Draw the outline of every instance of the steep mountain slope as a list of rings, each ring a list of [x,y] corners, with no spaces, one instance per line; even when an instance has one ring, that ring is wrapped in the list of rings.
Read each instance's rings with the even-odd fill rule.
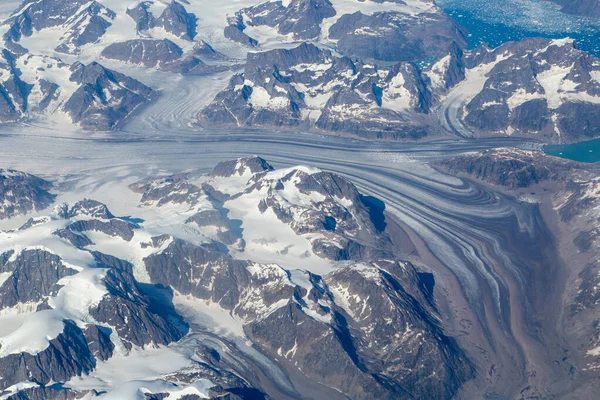
[[[600,133],[600,122],[595,117],[600,106],[600,83],[598,75],[599,61],[588,53],[578,50],[572,40],[527,39],[520,42],[510,43],[493,50],[483,47],[467,54],[459,64],[454,60],[447,60],[449,67],[464,69],[465,80],[452,88],[443,107],[453,110],[448,116],[450,124],[463,124],[478,135],[497,134],[532,136],[551,142],[570,142],[598,137]]]
[[[34,211],[40,211],[51,205],[54,200],[55,196],[49,192],[53,184],[49,182],[29,174],[17,171],[0,169],[0,219],[10,218],[21,214],[25,214]]]
[[[54,211],[31,219],[19,229],[0,232],[0,388],[2,398],[128,398],[194,395],[203,398],[267,398],[302,398],[306,396],[363,399],[378,397],[409,398],[428,396],[450,398],[476,371],[454,339],[444,334],[433,294],[433,277],[396,255],[400,238],[387,227],[394,223],[377,200],[360,194],[353,184],[336,175],[305,166],[276,170],[257,156],[220,163],[211,174],[193,178],[182,175],[141,181],[130,186],[138,195],[142,216],[155,216],[147,220],[115,217],[104,204],[89,199],[56,205]],[[158,364],[150,369],[142,365],[148,357]],[[115,368],[117,376],[106,375]]]
[[[572,40],[527,39],[521,42],[509,43],[497,49],[480,48],[466,53],[455,45],[449,53],[424,71],[410,63],[399,63],[387,68],[335,56],[331,52],[306,44],[290,49],[248,54],[244,73],[234,76],[229,84],[201,114],[203,123],[260,126],[314,127],[326,131],[349,133],[368,138],[417,138],[438,133],[436,117],[440,117],[448,130],[464,136],[511,135],[531,137],[550,142],[572,142],[600,136],[600,121],[597,117],[600,104],[600,84],[598,73],[600,61],[577,48]]]
[[[126,1],[102,0],[87,2],[29,0],[22,3],[2,25],[4,69],[4,103],[0,114],[3,122],[59,120],[64,127],[70,122],[86,130],[118,130],[148,103],[156,98],[136,89],[124,94],[102,96],[103,88],[93,94],[87,89],[96,106],[90,111],[72,109],[73,102],[80,102],[81,94],[77,95],[66,110],[65,105],[78,87],[71,75],[79,63],[85,65],[107,64],[112,74],[122,73],[114,83],[130,90],[130,84],[122,85],[125,77],[132,73],[147,86],[166,88],[152,76],[135,70],[137,66],[177,74],[206,76],[237,68],[235,58],[246,57],[247,45],[266,51],[283,47],[294,47],[309,40],[319,46],[333,48],[346,56],[389,61],[417,61],[441,56],[453,45],[465,47],[463,32],[430,1],[393,2],[346,0],[331,1],[295,0],[291,3],[247,1],[214,8],[204,0],[182,1]],[[342,92],[335,96],[327,110],[319,103],[332,95],[313,92],[312,97],[319,96],[304,114],[311,113],[311,119],[297,116],[299,106],[292,104],[291,117],[277,123],[288,126],[316,120],[322,115],[319,127],[332,131],[348,130],[353,133],[394,138],[423,137],[423,129],[416,129],[404,113],[404,109],[423,111],[429,107],[427,96],[416,92],[410,95],[423,98],[397,100],[399,93],[390,93],[390,109],[378,110],[371,102],[382,103],[381,93],[370,94],[368,85],[384,80],[388,73],[358,60],[349,73],[342,66],[331,72],[339,83],[333,88],[336,93],[342,86],[361,85],[361,93]],[[406,77],[396,77],[400,72],[389,73],[388,81],[395,77],[396,91],[404,91],[403,82],[407,80],[411,91],[424,91],[417,69],[413,65],[403,64],[397,67]],[[377,114],[366,125],[362,119],[349,120],[339,112],[347,102],[352,102],[354,114]],[[173,77],[171,85],[182,85],[185,81]],[[114,106],[117,100],[126,103],[123,109]],[[373,49],[374,54],[363,54],[364,49]],[[177,90],[165,82],[167,91]],[[225,54],[213,48],[215,43]]]
[[[0,60],[0,67],[3,71],[0,84],[0,90],[3,94],[0,100],[0,122],[15,122],[38,115],[52,114],[58,116],[66,116],[74,123],[86,129],[101,130],[109,130],[117,128],[142,106],[152,100],[157,95],[152,89],[135,80],[117,72],[105,68],[101,65],[94,62],[87,65],[77,62],[71,65],[64,64],[60,59],[25,54],[17,58],[5,51],[3,64]]]
[[[101,0],[86,2],[28,0],[2,23],[3,56],[0,93],[0,121],[13,123],[28,120],[68,124],[87,130],[118,130],[142,112],[145,106],[159,97],[147,88],[158,89],[167,95],[148,118],[154,126],[167,115],[175,119],[166,125],[207,127],[224,125],[308,129],[373,139],[419,139],[429,136],[453,134],[466,137],[497,136],[525,136],[548,142],[571,142],[599,137],[598,103],[598,60],[579,49],[572,40],[527,39],[492,49],[482,47],[467,52],[464,31],[439,8],[429,1],[317,0],[225,2],[221,7],[210,7],[206,0],[182,1],[129,1]],[[108,76],[93,94],[90,87],[81,89],[72,72],[80,65],[92,65],[105,64]],[[177,94],[183,92],[199,93],[198,98],[182,100]],[[74,103],[84,103],[84,110],[75,109]],[[231,75],[229,87],[220,86]]]
[[[436,57],[442,55],[454,42],[465,48],[466,42],[462,30],[444,13],[431,2],[423,1],[400,2],[394,1],[367,1],[293,0],[289,2],[278,1],[261,3],[255,6],[242,9],[229,19],[229,25],[224,32],[226,37],[247,46],[255,47],[273,40],[284,42],[312,41],[335,46],[342,54],[367,60],[396,61],[417,61]]]
[[[411,64],[401,63],[388,70],[338,57],[313,45],[304,44],[290,50],[273,50],[266,52],[249,54],[244,73],[233,76],[228,88],[218,95],[210,106],[203,111],[203,119],[210,123],[246,125],[253,126],[311,126],[330,131],[353,133],[366,137],[383,137],[387,138],[420,137],[426,134],[418,123],[420,114],[426,114],[430,108],[430,95],[417,68]]]

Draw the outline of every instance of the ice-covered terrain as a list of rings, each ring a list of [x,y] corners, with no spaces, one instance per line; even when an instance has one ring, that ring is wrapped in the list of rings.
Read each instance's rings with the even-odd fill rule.
[[[597,373],[600,364],[598,230],[599,168],[556,160],[540,153],[544,142],[567,143],[600,136],[600,63],[597,50],[598,21],[561,12],[559,2],[524,0],[487,1],[369,0],[213,1],[203,0],[8,0],[0,2],[0,361],[0,399],[236,399],[593,398],[599,391]]]
[[[472,42],[478,31],[468,33],[436,5],[428,1],[295,0],[290,2],[232,1],[213,8],[206,1],[80,1],[25,2],[2,21],[2,61],[0,121],[48,127],[69,135],[93,131],[113,131],[157,135],[167,130],[249,126],[299,129],[374,139],[410,140],[457,135],[467,137],[498,135],[534,136],[539,140],[556,143],[578,141],[599,136],[600,120],[594,117],[597,104],[597,59],[579,50],[582,38],[572,45],[551,47],[539,38],[505,44],[512,35],[502,35],[501,47],[492,51],[484,46],[465,53],[469,36]],[[551,14],[555,3],[535,6],[522,2],[501,2],[484,17],[493,19],[507,15],[505,8],[524,10],[529,19],[543,10]],[[498,91],[494,85],[512,68],[520,68],[520,81]],[[598,32],[594,26],[569,25],[564,29],[551,18],[540,18],[549,29]],[[517,58],[538,50],[534,68],[521,67]],[[488,52],[509,58],[492,60]],[[467,4],[463,7],[475,9],[478,4]],[[571,17],[557,11],[567,22]],[[518,26],[528,20],[511,22]],[[555,42],[574,43],[561,38]]]
[[[57,179],[58,201],[72,202],[88,196],[107,204],[114,215],[126,215],[143,220],[152,237],[161,232],[178,236],[197,244],[202,242],[201,229],[179,224],[197,214],[197,206],[171,203],[159,207],[149,191],[145,202],[139,207],[140,196],[127,187],[143,179],[189,171],[193,176],[201,172],[208,172],[220,161],[254,153],[261,153],[278,168],[303,164],[337,172],[355,182],[362,191],[385,201],[386,212],[397,216],[413,245],[400,247],[410,259],[436,275],[436,296],[444,327],[457,336],[458,344],[467,349],[485,348],[485,353],[467,351],[467,355],[481,368],[505,372],[491,375],[491,382],[467,384],[461,389],[468,393],[509,393],[513,390],[519,391],[528,386],[531,393],[560,393],[565,384],[560,371],[547,369],[549,355],[545,350],[558,340],[553,331],[552,303],[537,301],[537,293],[547,293],[543,281],[531,276],[560,276],[564,270],[547,238],[549,234],[538,213],[536,204],[489,191],[482,186],[443,175],[432,170],[426,163],[441,157],[476,150],[472,143],[452,142],[406,145],[379,145],[311,135],[250,131],[243,133],[222,131],[218,137],[208,132],[203,137],[182,135],[176,140],[88,140],[8,134],[1,137],[2,145],[13,150],[5,155],[6,166]],[[219,232],[231,238],[233,254],[243,259],[255,257],[297,267],[302,266],[302,243],[294,241],[294,247],[283,251],[273,237],[288,241],[294,237],[293,230],[269,235],[267,230],[257,231],[241,222],[242,234],[247,234],[247,256],[239,252],[235,227],[224,225],[208,234],[208,238],[218,238]],[[548,315],[547,336],[542,339],[530,335],[527,327],[533,323],[535,313]],[[98,250],[126,258],[128,247],[116,246],[96,235],[90,235]],[[216,310],[205,309],[197,318],[235,329],[235,322]],[[533,144],[515,139],[511,141],[480,141],[480,149],[510,144],[527,148]],[[242,210],[254,207],[249,193],[232,201],[231,208],[238,203]],[[286,190],[284,183],[282,192],[273,198],[305,202],[301,197]],[[26,221],[26,217],[6,221],[2,226],[7,229],[16,228]],[[184,192],[168,185],[165,194],[192,193],[188,187]],[[242,221],[250,216],[233,210],[231,216]],[[25,157],[33,143],[36,143],[36,158]],[[329,267],[311,263],[322,275]],[[537,372],[528,378],[520,365]],[[184,292],[177,302],[190,304]],[[529,304],[530,312],[520,308],[520,304]],[[220,190],[232,193],[230,184]],[[207,180],[191,181],[196,187]],[[306,282],[300,277],[293,277],[295,282]],[[571,361],[563,361],[567,372]],[[152,380],[161,373],[148,374]],[[530,248],[538,248],[539,252],[532,254]],[[550,381],[562,383],[553,386]],[[562,354],[562,347],[555,350]]]
[[[201,112],[225,85],[224,81],[240,70],[248,52],[294,47],[306,41],[331,50],[337,54],[389,63],[400,61],[416,62],[441,56],[455,42],[460,46],[466,45],[462,30],[446,15],[430,1],[393,2],[346,0],[334,1],[296,0],[290,3],[249,1],[227,2],[218,8],[205,1],[124,1],[104,0],[89,2],[81,1],[28,1],[17,7],[2,22],[3,71],[2,88],[8,95],[1,103],[0,121],[5,122],[27,122],[55,126],[62,130],[123,130],[130,121],[140,131],[162,124],[171,129],[175,123],[185,126],[195,122]],[[116,79],[106,79],[94,88],[84,85],[98,77],[90,75],[82,83],[75,73],[79,65],[96,67],[97,63]],[[154,90],[152,95],[143,88],[142,84]],[[411,100],[399,99],[398,107]],[[423,47],[423,39],[431,42]],[[118,109],[117,103],[126,106]]]
[[[192,389],[213,397],[220,391],[236,393],[253,388],[280,398],[300,398],[311,392],[318,397],[338,390],[355,399],[393,395],[437,393],[449,398],[474,373],[470,362],[454,340],[441,332],[431,292],[433,287],[409,261],[400,261],[399,257],[415,258],[409,242],[380,201],[361,194],[348,180],[316,168],[300,167],[277,169],[256,157],[219,163],[209,176],[191,173],[156,178],[131,165],[111,168],[107,159],[102,160],[111,181],[98,180],[86,173],[69,182],[57,180],[57,207],[24,216],[36,216],[17,229],[8,229],[21,224],[17,218],[4,221],[1,237],[3,281],[0,287],[3,297],[0,368],[16,368],[0,382],[9,393],[20,391],[59,396],[63,389],[50,387],[50,382],[62,382],[78,396],[91,389],[108,390],[107,398],[133,398],[138,393],[176,393]],[[33,296],[11,290],[13,285],[28,286],[25,275],[32,266],[49,275],[35,281],[41,288]],[[118,380],[106,374],[111,365],[134,365],[155,356],[160,368],[133,370],[119,368]],[[367,373],[353,364],[354,351],[364,360],[378,360],[387,351],[382,367]],[[406,389],[401,390],[382,385],[371,374],[384,374]],[[35,366],[27,380],[16,356]],[[351,352],[337,342],[347,340],[365,342]],[[72,201],[84,195],[109,201],[113,210],[93,200]],[[158,285],[172,289],[172,298],[157,296]],[[325,352],[338,367],[333,370],[317,356]],[[423,375],[441,376],[416,385]],[[309,389],[301,387],[306,378],[316,380]],[[57,348],[64,354],[58,359],[50,357]],[[93,354],[89,362],[81,363],[82,355]],[[72,347],[74,338],[87,344]],[[351,381],[340,381],[340,376],[354,376]],[[176,320],[181,314],[189,328]],[[395,372],[418,363],[407,372]],[[415,346],[424,351],[405,352]],[[115,217],[115,209],[127,217]],[[55,370],[56,363],[69,367]]]

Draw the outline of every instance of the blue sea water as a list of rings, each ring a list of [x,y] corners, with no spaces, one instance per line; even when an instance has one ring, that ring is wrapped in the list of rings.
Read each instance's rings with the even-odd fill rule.
[[[595,19],[565,14],[560,11],[560,6],[548,0],[438,0],[435,2],[468,31],[469,48],[474,48],[484,43],[493,48],[497,47],[509,41],[516,41],[529,37],[564,38],[574,38],[579,48],[595,56],[600,58],[600,19]],[[544,151],[548,154],[583,162],[600,162],[600,139],[565,145],[553,145],[545,146]]]
[[[565,145],[548,145],[543,148],[545,152],[550,155],[573,160],[581,162],[590,163],[600,162],[600,139],[595,139],[593,140]]]
[[[579,48],[590,53],[595,56],[600,57],[600,20],[569,15],[562,13],[558,5],[548,0],[437,0],[437,4],[442,8],[469,32],[468,40],[470,49],[484,43],[491,47],[497,47],[509,41],[514,41],[529,37],[563,38],[568,37],[575,39]]]

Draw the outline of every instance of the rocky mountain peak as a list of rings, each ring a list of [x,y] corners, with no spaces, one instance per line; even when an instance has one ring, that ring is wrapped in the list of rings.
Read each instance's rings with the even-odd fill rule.
[[[273,171],[274,169],[267,161],[258,156],[252,156],[250,157],[242,158],[234,160],[226,161],[219,163],[213,170],[211,175],[215,177],[250,176],[251,175],[267,171]]]
[[[19,171],[0,169],[0,219],[10,218],[31,212],[40,211],[48,207],[54,202],[55,196],[49,192],[52,187],[51,183],[36,176]]]

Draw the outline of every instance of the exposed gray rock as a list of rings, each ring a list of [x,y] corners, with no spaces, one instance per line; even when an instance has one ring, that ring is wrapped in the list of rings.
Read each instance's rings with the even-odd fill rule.
[[[427,80],[427,84],[431,91],[435,92],[438,94],[445,94],[447,91],[461,82],[466,78],[465,73],[466,68],[464,64],[464,52],[457,44],[453,44],[448,54],[441,58],[424,72]]]
[[[171,1],[171,2],[159,17],[155,19],[154,26],[161,27],[167,31],[179,37],[190,40],[193,40],[196,35],[196,23],[197,19],[195,15],[188,13],[182,4],[174,0]]]
[[[267,161],[258,156],[252,156],[250,157],[242,158],[234,160],[230,160],[218,163],[212,171],[211,176],[216,177],[226,177],[239,176],[247,174],[252,174],[269,171],[273,171],[274,169]]]
[[[143,1],[136,6],[132,8],[128,8],[126,12],[136,23],[136,28],[138,32],[144,32],[150,29],[154,22],[154,16],[150,13],[149,9],[152,4],[152,1]]]
[[[135,7],[127,10],[127,14],[136,22],[138,32],[142,33],[156,27],[161,28],[170,33],[178,37],[189,40],[193,40],[196,35],[196,31],[197,19],[195,15],[187,12],[184,5],[175,0],[172,0],[163,11],[160,16],[155,16],[148,10],[154,1],[144,1],[140,3]]]
[[[112,24],[112,20],[116,17],[115,13],[94,0],[83,9],[80,9],[78,13],[67,20],[65,24],[68,28],[66,32],[61,39],[61,43],[55,50],[59,52],[71,54],[77,54],[82,46],[98,42]]]
[[[241,288],[247,285],[250,278],[250,274],[247,269],[249,262],[235,260],[223,253],[207,250],[201,247],[194,246],[181,240],[174,240],[163,252],[145,258],[144,262],[149,275],[153,283],[171,287],[183,294],[192,294],[198,298],[214,301],[227,309],[233,309],[239,302]]]
[[[201,188],[188,182],[184,176],[176,175],[161,179],[150,179],[141,181],[130,185],[130,189],[135,192],[142,195],[140,202],[145,205],[155,205],[160,207],[169,203],[195,205],[202,199],[206,197],[205,191]]]
[[[85,199],[72,205],[66,204],[59,205],[56,209],[56,213],[59,218],[68,220],[76,218],[76,220],[63,229],[58,230],[55,234],[62,238],[67,240],[77,247],[83,247],[93,244],[91,240],[85,236],[84,232],[91,231],[101,232],[109,236],[117,237],[130,242],[134,235],[134,229],[140,227],[131,222],[116,218],[108,209],[105,205],[94,200]]]
[[[451,397],[462,383],[474,374],[472,367],[451,339],[444,336],[432,315],[433,311],[414,268],[407,263],[382,262],[367,266],[345,268],[324,277],[307,274],[313,287],[310,291],[293,283],[287,273],[276,266],[258,265],[234,260],[220,253],[216,253],[176,240],[163,251],[144,260],[152,281],[171,286],[181,293],[217,303],[240,317],[245,323],[245,332],[256,345],[271,355],[277,354],[298,367],[310,378],[327,386],[334,387],[352,398],[365,399],[376,397],[411,398],[433,393],[442,398]],[[434,379],[423,381],[421,376],[445,376],[441,381]],[[406,348],[419,348],[418,351],[406,352]],[[378,323],[379,318],[385,318],[388,323]]]
[[[367,267],[349,267],[321,278],[314,278],[315,288],[308,293],[301,290],[300,299],[274,312],[264,319],[249,324],[245,329],[251,338],[272,354],[280,353],[285,359],[298,366],[312,379],[338,389],[353,399],[390,398],[418,398],[431,396],[450,399],[463,381],[473,376],[474,370],[454,342],[440,331],[419,287],[420,283],[411,265],[381,262]],[[330,300],[325,314],[332,318],[326,323],[303,312],[303,301],[309,302],[311,298],[316,302],[325,303]],[[436,379],[423,380],[426,371],[431,372],[449,384],[437,384]],[[406,348],[416,348],[420,350],[406,353]],[[349,299],[349,303],[342,307],[343,299]],[[376,322],[385,319],[386,323]]]
[[[85,268],[98,269],[101,282],[106,292],[99,302],[92,302],[86,318],[77,322],[66,320],[64,331],[50,342],[49,347],[36,353],[3,354],[0,359],[0,391],[17,383],[29,381],[43,385],[54,383],[64,383],[74,376],[88,373],[95,367],[98,360],[107,360],[112,357],[117,342],[129,351],[134,346],[141,348],[148,346],[167,345],[182,338],[188,332],[188,327],[175,311],[169,297],[165,294],[157,295],[155,287],[138,284],[133,275],[133,266],[127,262],[99,252],[91,252],[95,263]],[[69,301],[70,291],[61,291],[63,287],[58,282],[63,278],[79,274],[78,266],[67,266],[60,257],[45,250],[27,248],[22,250],[11,250],[0,254],[0,272],[2,279],[0,286],[0,309],[12,308],[21,312],[56,313],[55,307],[61,307],[62,301]],[[114,218],[105,206],[92,200],[82,200],[71,207],[61,206],[57,214],[66,218],[76,218],[74,222],[61,231],[78,233],[92,223],[105,224],[123,221]],[[57,222],[48,218],[38,223],[32,220],[17,232],[36,228],[39,224]],[[40,389],[31,394],[36,396],[52,392],[52,388]],[[79,218],[110,217],[109,221]],[[67,394],[57,391],[57,398]],[[28,306],[20,310],[23,305]]]
[[[69,219],[80,216],[106,220],[116,218],[108,209],[106,205],[97,201],[89,199],[85,199],[75,203],[72,205],[66,204],[62,204],[58,206],[56,211],[58,216],[63,219]]]
[[[43,96],[43,98],[36,107],[35,105],[29,109],[35,112],[42,112],[46,110],[50,104],[58,99],[58,92],[60,88],[56,83],[41,79],[39,83],[40,85],[40,91]]]
[[[146,39],[136,39],[129,41],[111,44],[102,51],[101,56],[106,58],[118,60],[132,64],[141,65],[148,67],[162,67],[181,58],[183,54],[182,50],[178,45],[167,39],[160,40]]]
[[[246,27],[243,20],[243,16],[240,14],[236,14],[236,15],[228,18],[228,26],[224,30],[224,36],[228,39],[241,44],[245,46],[252,47],[258,46],[258,41],[250,37],[245,33],[243,32]]]
[[[30,36],[34,30],[37,31],[47,28],[61,25],[74,16],[81,7],[89,3],[89,0],[25,0],[20,8],[23,11],[8,19],[5,23],[10,26],[10,30],[4,35],[5,39],[17,41],[23,36]]]
[[[109,293],[98,305],[90,309],[90,314],[99,322],[114,327],[125,347],[130,350],[133,346],[144,347],[148,345],[166,345],[179,340],[188,332],[188,327],[174,310],[172,305],[159,303],[154,299],[146,295],[140,285],[133,276],[133,265],[111,256],[99,253],[93,253],[100,267],[110,268],[103,281]]]
[[[5,389],[15,384],[22,382],[32,381],[45,386],[51,382],[65,382],[74,377],[89,373],[95,367],[96,362],[81,329],[72,321],[65,320],[64,325],[64,331],[55,338],[49,341],[49,347],[33,356],[27,353],[13,354],[0,358],[0,370],[3,374],[0,378],[0,390]]]
[[[600,17],[600,1],[596,0],[552,0],[554,1],[562,6],[562,11],[569,14],[580,15],[586,17],[592,17],[596,18]]]
[[[129,222],[117,219],[111,219],[110,221],[88,220],[77,221],[70,224],[66,229],[74,233],[82,233],[88,231],[92,231],[101,232],[109,236],[118,237],[126,241],[131,241],[134,235],[134,230],[137,226]]]
[[[64,277],[74,275],[76,271],[64,265],[59,257],[44,250],[24,250],[16,254],[12,250],[0,255],[0,273],[10,274],[0,286],[0,310],[13,307],[22,303],[39,303],[56,294],[60,288],[58,281]]]
[[[19,7],[22,11],[8,19],[5,23],[11,27],[3,37],[9,42],[18,42],[22,36],[31,36],[33,32],[52,27],[64,26],[67,30],[61,39],[56,51],[72,54],[78,53],[80,48],[84,45],[97,42],[111,25],[116,14],[96,1],[78,0],[73,1],[67,0],[27,0]]]
[[[579,275],[579,279],[580,283],[578,289],[578,294],[576,297],[571,311],[576,313],[588,309],[592,309],[600,305],[600,290],[598,290],[598,284],[600,280],[600,262],[596,262],[591,264],[581,271]]]
[[[192,222],[196,223],[199,227],[213,226],[222,228],[228,226],[226,218],[222,214],[219,210],[216,210],[204,210],[200,212],[189,218],[186,222]]]
[[[33,381],[42,387],[24,389],[12,395],[16,398],[76,398],[86,394],[65,390],[61,385],[78,375],[90,373],[98,363],[126,350],[169,345],[186,337],[174,350],[196,348],[194,357],[189,352],[190,366],[160,377],[160,390],[143,392],[149,400],[167,397],[170,386],[176,391],[206,378],[215,384],[210,393],[213,398],[268,398],[252,366],[253,356],[239,354],[228,338],[211,331],[195,330],[187,336],[189,328],[173,307],[173,293],[222,307],[243,325],[244,333],[255,348],[288,375],[295,386],[301,373],[323,390],[334,390],[352,399],[393,398],[452,398],[464,382],[474,377],[474,369],[459,346],[441,329],[431,277],[427,282],[412,264],[395,260],[395,244],[388,231],[384,203],[361,194],[352,183],[334,174],[303,166],[277,172],[265,159],[255,156],[219,163],[210,175],[191,181],[192,173],[145,180],[130,187],[140,195],[143,207],[178,206],[189,231],[220,231],[212,242],[198,245],[163,234],[140,244],[139,236],[123,249],[132,252],[136,273],[147,274],[149,284],[140,284],[134,277],[134,264],[88,248],[91,242],[84,233],[93,229],[130,241],[144,227],[114,216],[104,204],[88,199],[69,205],[60,205],[50,217],[33,219],[11,234],[28,235],[27,230],[43,231],[42,223],[58,227],[55,233],[66,241],[50,238],[44,245],[78,256],[65,261],[50,253],[22,259],[30,250],[0,255],[0,275],[10,265],[11,274],[0,288],[0,294],[18,270],[26,271],[28,279],[19,279],[18,292],[38,296],[32,299],[19,297],[17,303],[38,302],[37,313],[52,313],[66,319],[64,332],[50,342],[50,346],[37,354],[21,353],[0,357],[0,390],[20,382]],[[285,269],[277,265],[233,258],[227,251],[235,241],[244,240],[238,221],[230,220],[228,209],[236,201],[257,206],[256,215],[269,211],[298,235],[309,240],[316,255],[332,260],[331,272],[320,275],[305,271]],[[70,296],[73,282],[91,278],[102,294],[80,318],[78,312],[65,318],[60,312],[63,296]],[[59,268],[91,254],[83,270]],[[62,281],[64,290],[56,284],[66,273],[82,275]],[[145,259],[136,259],[140,253],[130,247],[141,246]],[[193,320],[195,329],[203,321]]]
[[[291,170],[283,176],[273,178],[268,174],[257,174],[250,180],[251,184],[243,193],[233,196],[231,200],[260,192],[262,197],[258,205],[258,211],[263,214],[268,210],[272,211],[280,221],[290,226],[298,235],[313,234],[310,240],[314,253],[323,258],[334,260],[369,260],[393,257],[392,243],[385,230],[386,226],[383,206],[360,194],[354,185],[337,175],[327,172],[305,170],[300,168]],[[307,200],[296,202],[290,200],[282,193],[295,192],[305,196]],[[227,201],[223,206],[228,207]]]
[[[46,400],[50,399],[55,400],[73,400],[80,399],[88,393],[87,391],[79,392],[67,388],[61,387],[59,384],[46,387],[42,386],[29,388],[17,391],[16,393],[7,397],[7,400]],[[96,394],[94,390],[90,393]]]
[[[201,121],[210,124],[231,124],[239,126],[274,126],[278,127],[311,126],[324,130],[373,138],[390,138],[423,137],[426,131],[421,125],[431,106],[432,97],[419,70],[411,64],[401,63],[388,70],[381,70],[374,66],[334,56],[329,51],[321,50],[313,45],[304,44],[288,50],[274,50],[261,53],[249,53],[244,73],[233,77],[228,88],[218,94],[212,103],[202,111]]]
[[[202,40],[197,41],[192,50],[192,54],[204,60],[215,61],[220,61],[226,59],[224,55],[214,50],[212,46],[206,42]]]
[[[412,61],[427,60],[443,56],[455,44],[462,48],[466,48],[466,41],[462,29],[448,16],[442,12],[437,12],[412,15],[393,12],[378,12],[371,15],[366,15],[358,12],[341,16],[329,31],[329,38],[337,40],[337,49],[344,54],[353,57],[386,61]]]
[[[492,184],[506,187],[512,189],[527,188],[545,181],[563,181],[573,174],[576,169],[573,163],[562,159],[546,156],[538,152],[507,149],[498,149],[480,153],[475,156],[471,155],[459,156],[443,160],[436,164],[449,172],[456,174],[465,174]]]
[[[93,130],[110,130],[115,129],[124,123],[138,108],[151,101],[157,95],[154,91],[140,82],[125,75],[107,69],[95,62],[85,65],[78,62],[71,66],[72,74],[70,80],[80,85],[79,89],[74,93],[64,106],[64,111],[68,113],[73,121],[80,124],[83,128]]]
[[[190,74],[201,75],[213,73],[228,69],[229,67],[221,65],[208,65],[198,58],[194,56],[183,57],[183,50],[175,43],[167,39],[160,40],[150,39],[135,39],[124,42],[114,43],[105,48],[100,55],[105,58],[122,61],[131,64],[144,66],[182,74]],[[213,49],[212,53],[204,52],[207,54],[212,54],[212,59],[216,59],[220,56]]]
[[[12,60],[10,57],[8,63],[0,62],[0,73],[5,76],[4,80],[0,85],[0,122],[16,122],[27,112],[28,106],[28,97],[30,92],[31,86],[19,78],[19,73],[12,64]],[[8,54],[5,52],[5,56]]]
[[[68,228],[60,229],[54,232],[55,235],[69,242],[74,246],[78,248],[82,248],[94,244],[86,235],[80,232],[77,232]]]
[[[593,77],[600,69],[597,59],[587,53],[577,49],[571,40],[526,39],[520,42],[508,43],[494,50],[482,47],[464,55],[463,65],[469,70],[491,64],[491,70],[486,75],[484,88],[467,102],[460,116],[477,134],[515,134],[525,136],[533,136],[551,142],[571,142],[594,138],[600,136],[600,120],[598,116],[600,105],[595,99],[600,95],[600,84]]]
[[[0,169],[0,219],[9,218],[34,211],[40,211],[48,207],[54,202],[55,196],[49,193],[52,186],[50,182],[26,173],[17,171]]]
[[[176,73],[188,75],[208,75],[229,70],[233,67],[226,65],[205,64],[200,58],[193,56],[188,56],[181,59],[163,66],[164,70]]]
[[[284,35],[291,35],[296,40],[308,40],[317,38],[321,32],[321,24],[324,19],[336,15],[336,11],[329,0],[292,0],[285,5],[280,1],[266,2],[247,8],[241,10],[236,14],[237,18],[236,21],[243,21],[243,24],[234,24],[239,31],[243,31],[246,26],[267,26],[276,29],[279,34]]]

